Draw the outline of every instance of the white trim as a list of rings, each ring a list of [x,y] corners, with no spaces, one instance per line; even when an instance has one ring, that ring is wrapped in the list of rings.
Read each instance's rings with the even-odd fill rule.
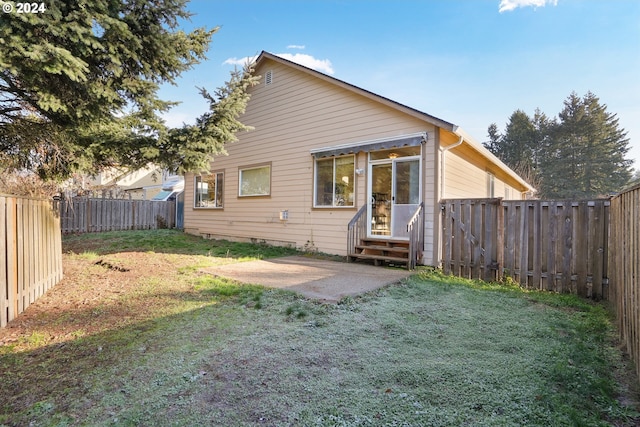
[[[367,214],[367,238],[408,240],[408,237],[396,236],[393,235],[393,228],[394,210],[396,209],[394,200],[396,191],[396,169],[398,163],[413,161],[418,161],[419,177],[418,182],[419,190],[418,188],[419,201],[418,205],[424,201],[423,186],[423,159],[422,152],[425,150],[421,149],[420,155],[415,155],[390,159],[385,159],[371,160],[369,152],[368,161],[367,186],[366,192]],[[386,164],[391,165],[391,198],[390,202],[389,235],[373,234],[372,225],[372,219],[373,167],[377,165],[384,165]]]

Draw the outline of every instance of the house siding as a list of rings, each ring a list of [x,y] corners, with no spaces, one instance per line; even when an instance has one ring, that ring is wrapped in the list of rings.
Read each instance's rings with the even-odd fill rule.
[[[255,129],[238,135],[239,141],[226,145],[229,156],[219,156],[212,164],[212,170],[224,170],[224,208],[217,210],[193,209],[193,174],[187,174],[185,182],[185,231],[210,237],[237,240],[251,240],[311,248],[328,253],[346,255],[347,224],[361,206],[365,204],[367,173],[355,177],[355,206],[351,208],[313,208],[313,186],[314,160],[310,153],[311,149],[424,132],[435,136],[436,130],[434,126],[358,94],[275,61],[265,60],[256,72],[263,76],[269,69],[274,79],[270,85],[261,84],[251,89],[252,97],[241,121]],[[271,194],[267,197],[238,197],[238,168],[264,162],[271,162]],[[433,236],[435,200],[432,193],[435,186],[434,162],[435,138],[430,138],[423,150],[424,187],[427,204],[427,236]],[[359,153],[355,160],[355,168],[367,169],[367,153]],[[280,221],[279,216],[281,210],[288,210],[288,221]],[[433,259],[432,250],[428,256]]]
[[[487,182],[486,171],[480,168],[468,161],[452,152],[444,152],[444,182],[445,184],[442,198],[460,198],[487,197]]]
[[[468,198],[491,197],[500,197],[505,198],[506,192],[510,193],[509,199],[516,200],[524,198],[522,193],[505,181],[504,177],[497,173],[487,164],[473,160],[464,152],[460,155],[454,150],[444,152],[444,177],[445,183],[442,198]],[[493,195],[489,194],[488,187],[488,174],[494,175],[494,191]]]

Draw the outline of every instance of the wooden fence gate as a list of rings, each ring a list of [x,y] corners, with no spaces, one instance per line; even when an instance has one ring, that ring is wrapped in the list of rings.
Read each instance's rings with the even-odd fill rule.
[[[462,277],[481,279],[487,281],[492,281],[500,278],[499,269],[500,261],[503,257],[502,232],[497,231],[502,221],[501,199],[461,199],[459,200],[445,200],[441,202],[443,217],[443,268],[446,273]]]
[[[608,276],[609,200],[573,201],[543,201],[539,200],[505,201],[498,199],[465,199],[461,200],[443,200],[441,204],[443,217],[443,268],[446,273],[474,279],[495,280],[508,276],[526,288],[575,293],[587,297],[598,299],[608,298]]]

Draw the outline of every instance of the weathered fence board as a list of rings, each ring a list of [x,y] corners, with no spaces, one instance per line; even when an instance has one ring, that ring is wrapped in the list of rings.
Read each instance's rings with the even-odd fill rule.
[[[609,270],[611,285],[610,299],[615,309],[621,339],[624,343],[635,364],[636,371],[640,376],[640,185],[611,199],[611,238],[609,258],[610,262]]]
[[[58,201],[61,219],[62,232],[66,234],[73,233],[82,233],[142,229],[175,228],[175,201],[159,201],[99,198],[84,198],[63,199]]]
[[[443,216],[443,267],[445,272],[463,277],[494,280],[509,276],[523,287],[573,293],[598,299],[607,297],[607,261],[609,200],[579,201],[542,201],[538,200],[504,201],[499,199],[442,200]]]
[[[463,277],[478,278],[488,281],[497,279],[497,270],[495,263],[498,257],[503,257],[509,250],[503,250],[502,245],[503,237],[500,229],[496,225],[503,219],[499,207],[500,199],[467,199],[465,200],[446,200],[442,202],[443,212],[443,260],[444,270],[448,273]]]
[[[34,199],[6,196],[0,196],[0,238],[5,252],[0,258],[0,327],[3,327],[62,279],[62,253],[60,223],[58,213],[48,200]]]
[[[509,259],[504,260],[502,274],[507,274],[523,286],[530,288],[576,293],[583,296],[598,298],[606,297],[607,283],[606,255],[608,243],[608,200],[578,201],[503,201],[502,206],[506,215],[515,215],[519,220],[507,224],[504,233],[510,241],[519,236],[515,242],[507,243],[520,255],[516,264]]]

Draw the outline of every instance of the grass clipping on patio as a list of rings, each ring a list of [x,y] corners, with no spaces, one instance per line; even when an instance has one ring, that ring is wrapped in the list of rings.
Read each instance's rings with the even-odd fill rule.
[[[289,292],[236,283],[200,273],[199,268],[231,262],[291,254],[289,249],[206,240],[167,230],[75,236],[65,239],[65,279],[0,333],[0,424],[45,426],[66,425],[391,426],[459,426],[637,425],[640,421],[637,404],[637,382],[616,346],[609,315],[604,307],[572,296],[522,291],[518,287],[471,282],[422,270],[403,282],[357,298],[347,298],[335,305],[323,305]]]

